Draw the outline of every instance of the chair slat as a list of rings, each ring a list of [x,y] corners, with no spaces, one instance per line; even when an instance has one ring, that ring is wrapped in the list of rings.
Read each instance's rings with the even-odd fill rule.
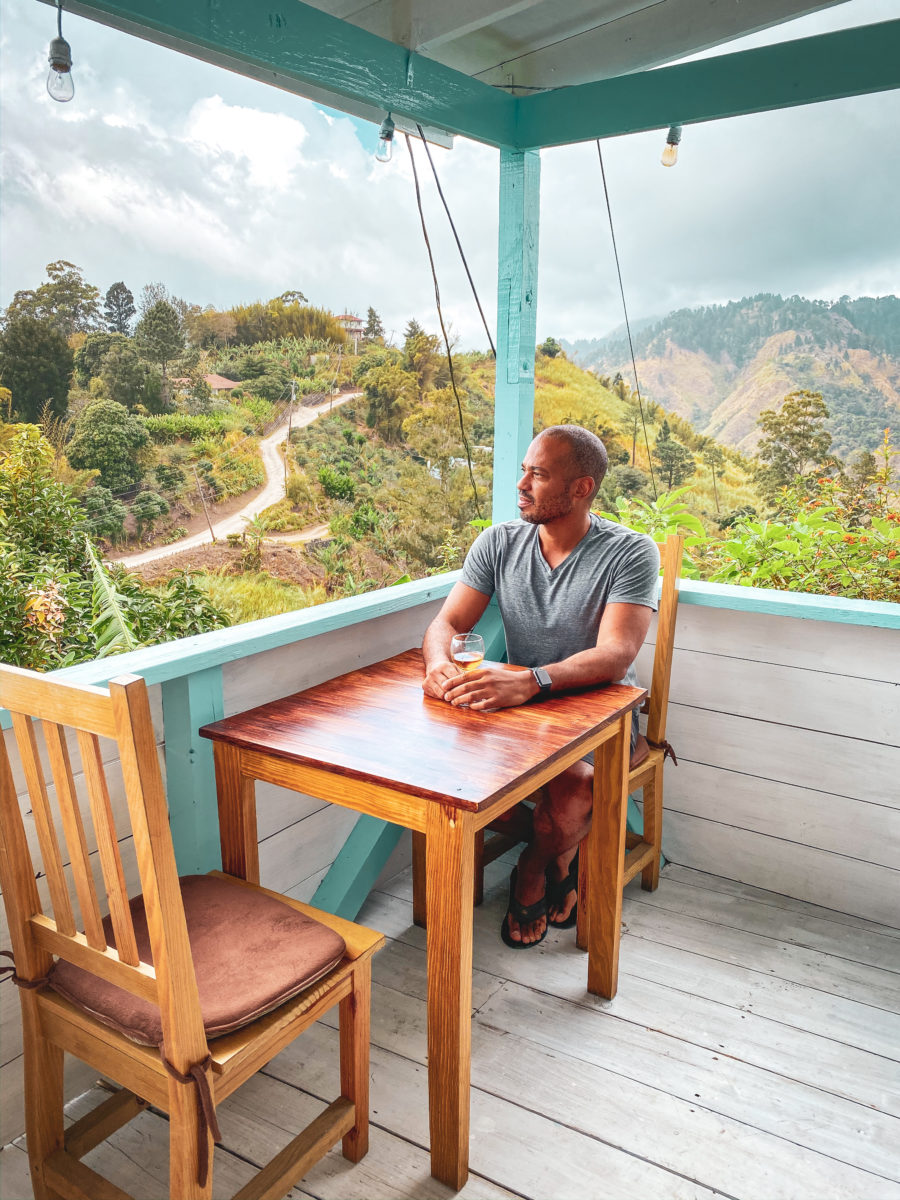
[[[30,718],[18,712],[12,712],[12,721],[32,806],[44,870],[46,874],[55,921],[60,932],[72,936],[76,931],[75,921],[63,868],[55,826],[51,811],[33,724]]]
[[[130,965],[137,965],[139,959],[110,798],[98,738],[79,730],[78,737],[94,828],[116,944],[120,959]]]
[[[97,950],[105,950],[107,945],[87,848],[87,844],[70,762],[64,728],[46,721],[42,723],[50,761],[74,883],[88,944]]]
[[[672,535],[663,543],[658,543],[661,554],[662,584],[647,722],[647,737],[652,742],[663,742],[665,738],[678,597],[678,580],[680,579],[684,538],[679,535]]]

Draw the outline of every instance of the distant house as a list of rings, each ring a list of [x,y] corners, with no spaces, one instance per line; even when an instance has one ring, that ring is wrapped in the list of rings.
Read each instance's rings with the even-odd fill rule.
[[[240,386],[240,383],[217,374],[207,374],[203,378],[213,395],[228,395],[234,389]],[[192,387],[193,381],[187,377],[176,377],[171,380],[172,385],[185,392]]]
[[[353,343],[353,354],[358,353],[358,344],[363,335],[365,327],[365,323],[362,318],[351,314],[340,314],[335,318],[342,326]]]

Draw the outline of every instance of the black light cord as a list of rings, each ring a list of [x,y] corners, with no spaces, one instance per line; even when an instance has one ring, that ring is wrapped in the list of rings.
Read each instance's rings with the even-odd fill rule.
[[[601,174],[612,243],[629,346],[641,421],[647,454],[654,499],[658,497],[640,389],[634,349],[615,234],[600,140],[599,137],[596,142],[600,164]]]
[[[440,198],[442,202],[468,279],[472,290],[473,296],[484,326],[493,356],[496,360],[496,350],[465,255],[451,214],[443,192],[429,148],[421,125],[417,123],[416,127],[423,144],[435,181]]]
[[[417,170],[413,153],[411,140],[408,134],[404,133],[412,169],[419,215],[431,269],[438,315],[447,355],[451,385],[457,404],[461,436],[466,457],[469,475],[473,492],[475,508],[478,519],[482,519],[479,497],[474,475],[471,451],[465,430],[462,406],[457,387],[450,345],[443,317],[437,275],[426,225]]]

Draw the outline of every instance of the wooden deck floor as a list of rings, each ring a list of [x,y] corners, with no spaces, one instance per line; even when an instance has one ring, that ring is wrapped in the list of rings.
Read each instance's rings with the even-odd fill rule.
[[[536,951],[516,952],[503,947],[498,935],[509,865],[499,861],[489,869],[492,885],[475,921],[475,944],[471,1179],[461,1195],[476,1200],[515,1196],[547,1200],[632,1200],[724,1196],[748,1200],[884,1200],[900,1195],[900,931],[671,865],[652,896],[633,883],[626,894],[619,994],[613,1002],[599,1002],[585,992],[585,962],[568,932],[555,933]],[[411,925],[411,884],[406,872],[370,898],[360,917],[392,939],[375,962],[372,1063],[372,1142],[368,1157],[354,1168],[333,1151],[290,1195],[345,1200],[448,1197],[453,1194],[428,1176],[424,933]],[[336,1029],[320,1023],[220,1108],[224,1147],[216,1152],[216,1196],[229,1196],[336,1092]],[[87,1159],[140,1200],[161,1200],[167,1188],[167,1125],[163,1117],[148,1111]],[[1,1200],[29,1198],[25,1151],[17,1143],[0,1153]],[[97,1089],[71,1105],[73,1117],[104,1097]]]

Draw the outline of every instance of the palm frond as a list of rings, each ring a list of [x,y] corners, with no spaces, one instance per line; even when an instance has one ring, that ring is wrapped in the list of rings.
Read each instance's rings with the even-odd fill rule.
[[[85,543],[92,570],[92,598],[93,616],[91,628],[95,638],[96,658],[138,649],[140,645],[128,616],[124,601],[99,559],[90,541],[85,538]]]

